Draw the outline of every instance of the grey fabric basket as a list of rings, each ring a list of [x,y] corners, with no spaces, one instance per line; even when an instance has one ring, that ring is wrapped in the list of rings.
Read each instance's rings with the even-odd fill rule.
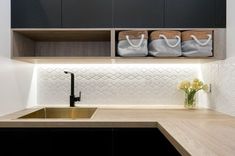
[[[206,40],[205,37],[200,39],[200,36],[195,36],[197,35],[191,34],[190,37],[191,39],[183,41],[182,44],[182,50],[183,56],[190,57],[208,57],[213,56],[212,49],[213,51],[212,40],[212,34],[209,33],[204,35],[208,36]]]
[[[156,57],[175,57],[180,56],[182,55],[181,48],[181,39],[180,35],[176,35],[176,34],[180,34],[180,32],[175,32],[177,31],[172,32],[170,31],[166,31],[162,32],[161,31],[157,32],[153,32],[155,36],[155,39],[152,40],[149,45],[149,54]],[[152,35],[151,38],[153,38]]]
[[[140,36],[138,37],[133,37],[133,36],[130,38],[127,32],[124,40],[119,40],[117,50],[118,48],[118,55],[124,57],[140,57],[147,56],[148,54],[148,38],[147,40],[145,34],[138,35]]]

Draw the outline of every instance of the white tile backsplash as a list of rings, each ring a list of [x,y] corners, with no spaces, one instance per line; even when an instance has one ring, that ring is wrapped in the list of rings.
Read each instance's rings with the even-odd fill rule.
[[[210,89],[213,91],[204,98],[207,102],[207,107],[211,108],[215,110],[229,114],[235,116],[235,57],[232,57],[226,60],[212,62],[210,63],[202,64],[202,71],[203,79],[206,81],[211,83],[212,88]]]
[[[208,63],[204,64],[202,64],[202,75],[204,79],[212,84],[212,92],[206,96],[202,96],[202,98],[201,99],[206,106],[212,109],[225,113],[235,116],[235,46],[234,42],[235,36],[235,24],[234,15],[235,11],[234,7],[235,5],[235,1],[233,0],[227,0],[227,26],[226,30],[227,32],[226,37],[227,35],[226,43],[227,41],[226,51],[227,59]]]
[[[179,81],[186,79],[192,79],[199,76],[198,75],[200,68],[200,64],[140,64],[142,65],[134,64],[130,65],[116,64],[98,64],[96,65],[89,64],[85,65],[37,65],[37,90],[38,104],[41,105],[52,104],[50,105],[69,104],[70,86],[70,76],[63,73],[64,69],[76,73],[75,84],[75,92],[77,96],[79,91],[82,91],[82,100],[79,104],[110,105],[182,105],[184,96],[183,93],[176,88]]]

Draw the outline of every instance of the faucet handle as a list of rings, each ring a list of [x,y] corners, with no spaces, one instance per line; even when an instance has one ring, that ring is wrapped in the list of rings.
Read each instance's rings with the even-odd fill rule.
[[[81,101],[81,92],[80,90],[79,95],[78,97],[73,97],[75,102],[77,101]]]
[[[78,101],[82,100],[81,99],[81,91],[79,91],[79,98],[78,96],[79,100]]]

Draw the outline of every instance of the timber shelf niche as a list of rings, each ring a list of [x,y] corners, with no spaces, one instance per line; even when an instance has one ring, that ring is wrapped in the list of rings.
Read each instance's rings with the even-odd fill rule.
[[[185,60],[190,60],[189,62],[196,59],[210,60],[214,60],[225,59],[226,49],[226,29],[201,29],[203,28],[197,29],[196,28],[190,29],[174,29],[160,28],[156,29],[146,28],[131,29],[125,28],[118,29],[114,28],[80,29],[25,29],[18,28],[16,29],[12,29],[12,59],[33,63],[75,63],[79,62],[84,63],[112,63],[116,62],[131,63],[145,63],[162,62],[163,59],[165,63],[166,62],[172,62],[172,60],[176,60],[177,62],[181,62]],[[121,57],[117,55],[118,32],[125,30],[147,30],[149,34],[155,30],[178,30],[182,31],[187,30],[213,30],[213,57],[201,58],[177,57],[162,58],[148,56],[146,57]]]

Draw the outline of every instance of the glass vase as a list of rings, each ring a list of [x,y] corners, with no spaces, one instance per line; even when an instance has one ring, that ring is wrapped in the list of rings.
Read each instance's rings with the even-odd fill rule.
[[[184,107],[188,109],[195,109],[196,107],[196,92],[188,92],[190,93],[185,93]]]

